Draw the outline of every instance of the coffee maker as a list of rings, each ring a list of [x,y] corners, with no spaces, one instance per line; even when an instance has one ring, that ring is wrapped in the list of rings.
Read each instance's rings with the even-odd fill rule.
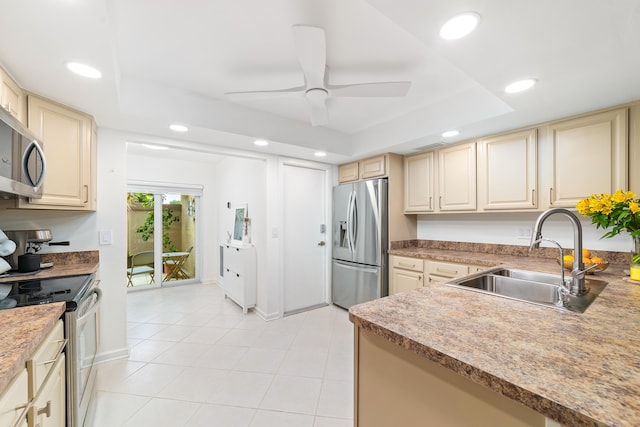
[[[41,249],[42,245],[52,241],[51,231],[48,229],[40,229],[38,230],[5,230],[4,232],[10,240],[14,241],[16,245],[16,249],[14,253],[3,258],[10,264],[12,270],[17,270],[21,272],[37,271],[40,267],[40,255],[36,253]]]

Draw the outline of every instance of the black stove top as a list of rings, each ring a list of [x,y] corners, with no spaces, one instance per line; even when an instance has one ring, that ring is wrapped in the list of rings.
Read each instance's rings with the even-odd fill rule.
[[[70,276],[51,278],[20,280],[12,282],[7,282],[0,284],[0,287],[11,286],[11,290],[5,298],[0,300],[0,309],[59,302],[66,302],[66,310],[71,311],[75,310],[79,302],[90,287],[94,277],[93,273],[84,275]]]

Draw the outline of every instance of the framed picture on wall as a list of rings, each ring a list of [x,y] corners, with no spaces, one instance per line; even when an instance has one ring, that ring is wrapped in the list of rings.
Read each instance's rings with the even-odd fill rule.
[[[239,243],[243,243],[243,238],[245,223],[245,218],[248,217],[248,208],[247,204],[240,204],[234,206],[234,224],[232,237],[232,241]]]

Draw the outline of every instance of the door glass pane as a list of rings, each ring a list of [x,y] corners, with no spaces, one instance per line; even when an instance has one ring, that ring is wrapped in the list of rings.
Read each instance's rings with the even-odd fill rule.
[[[163,216],[163,282],[195,278],[195,234],[196,196],[186,194],[167,194],[162,195],[163,204],[162,208]]]
[[[153,194],[145,193],[139,193],[129,192],[127,200],[127,287],[149,286],[154,284],[154,243],[153,236],[154,214],[154,202],[155,198]]]

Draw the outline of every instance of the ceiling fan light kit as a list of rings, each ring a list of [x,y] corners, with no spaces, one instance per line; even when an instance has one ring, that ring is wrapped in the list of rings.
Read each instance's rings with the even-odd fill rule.
[[[408,81],[377,82],[369,83],[359,83],[343,85],[328,85],[328,67],[326,63],[326,38],[324,29],[319,27],[306,25],[294,25],[292,29],[295,49],[304,77],[305,87],[296,87],[278,90],[231,92],[226,93],[231,99],[240,100],[263,99],[302,94],[309,104],[311,122],[312,126],[319,126],[329,124],[329,115],[326,102],[328,98],[337,97],[404,97],[412,84]]]

